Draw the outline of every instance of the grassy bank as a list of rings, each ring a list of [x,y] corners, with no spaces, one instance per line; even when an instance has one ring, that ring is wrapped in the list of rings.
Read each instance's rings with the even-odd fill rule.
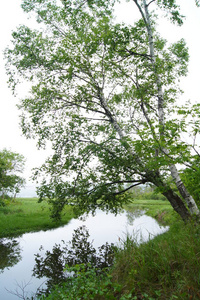
[[[50,218],[49,206],[47,202],[38,203],[37,198],[18,198],[13,202],[7,203],[6,207],[0,206],[0,238],[9,236],[13,236],[21,234],[27,232],[35,231],[44,230],[57,227],[66,224],[73,217],[73,213],[71,207],[65,207],[63,212],[61,221],[57,223]],[[147,214],[156,218],[162,222],[166,221],[170,212],[170,217],[171,219],[172,212],[172,208],[167,201],[157,200],[134,200],[131,204],[125,207],[128,210],[133,211],[137,209],[145,210]]]
[[[153,300],[166,300],[179,299],[183,300],[200,299],[200,227],[196,224],[184,224],[173,211],[168,202],[160,200],[137,200],[126,207],[128,210],[141,209],[146,210],[149,215],[159,218],[161,222],[171,224],[169,231],[156,237],[152,240],[139,245],[134,239],[134,237],[128,237],[122,243],[121,249],[116,250],[114,266],[103,275],[96,275],[95,270],[91,269],[84,270],[84,268],[76,266],[73,271],[77,269],[78,276],[74,278],[71,284],[65,284],[55,287],[50,295],[42,298],[48,300],[59,299],[71,300],[75,299],[114,300],[127,300],[125,299],[138,300],[144,299]]]
[[[169,202],[165,200],[159,200],[147,199],[149,200],[139,199],[140,200],[135,199],[133,202],[125,206],[125,210],[133,211],[137,209],[145,211],[145,214],[150,216],[156,219],[159,223],[168,225],[171,224],[180,219],[179,215],[175,212]]]
[[[116,258],[116,263],[112,272],[113,282],[117,282],[121,287],[121,293],[129,294],[134,299],[200,299],[200,228],[191,224],[190,225],[186,225],[181,222],[177,222],[175,225],[171,226],[170,230],[166,233],[157,237],[153,240],[139,246],[135,242],[128,239],[125,241],[123,250],[118,252]]]
[[[139,245],[133,239],[127,238],[122,245],[122,249],[117,249],[114,266],[106,274],[97,276],[94,269],[84,270],[77,266],[72,270],[77,272],[78,276],[74,278],[71,284],[68,283],[54,288],[51,294],[47,297],[42,297],[41,299],[51,300],[55,299],[59,300],[63,299],[68,300],[80,299],[109,300],[123,300],[127,299],[136,300],[146,299],[151,300],[157,299],[162,300],[182,299],[180,300],[200,299],[200,228],[191,224],[187,225],[181,222],[176,222],[167,233],[157,236],[155,239],[143,244]]]
[[[17,198],[15,201],[10,203],[4,207],[0,206],[0,238],[4,237],[13,236],[19,235],[26,232],[30,232],[34,231],[45,230],[63,225],[69,222],[69,220],[73,217],[73,213],[71,207],[65,207],[63,212],[62,219],[59,223],[54,222],[50,217],[49,205],[45,202],[39,203],[37,198]]]

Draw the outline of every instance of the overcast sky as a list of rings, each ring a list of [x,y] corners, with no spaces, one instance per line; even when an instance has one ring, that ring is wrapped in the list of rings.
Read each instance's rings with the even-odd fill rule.
[[[26,189],[22,191],[21,196],[34,196],[34,184],[28,179],[31,175],[31,168],[41,165],[47,155],[47,151],[37,150],[35,141],[26,139],[21,135],[21,131],[19,127],[19,112],[16,107],[20,94],[16,99],[12,94],[7,85],[7,78],[5,72],[5,62],[3,59],[3,51],[9,43],[11,38],[11,31],[15,29],[20,24],[28,23],[26,14],[23,13],[20,7],[21,0],[7,0],[1,2],[0,11],[0,84],[0,96],[0,151],[4,148],[24,155],[26,159],[26,166],[24,176],[27,180],[27,185]],[[171,42],[173,42],[183,37],[186,41],[189,48],[190,57],[189,72],[188,76],[181,81],[181,86],[185,93],[184,99],[190,99],[194,102],[200,102],[200,95],[199,91],[200,81],[200,57],[199,53],[200,43],[200,9],[196,8],[194,0],[181,0],[177,1],[181,6],[183,12],[181,13],[187,17],[184,24],[181,28],[170,24],[162,18],[159,24],[159,30],[162,34],[162,36]],[[118,13],[121,20],[132,23],[137,15],[135,6],[134,6],[132,2],[119,5]]]

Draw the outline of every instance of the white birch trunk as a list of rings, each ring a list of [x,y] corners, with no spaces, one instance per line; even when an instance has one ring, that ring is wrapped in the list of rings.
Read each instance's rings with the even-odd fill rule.
[[[170,169],[172,177],[174,180],[179,191],[181,195],[185,200],[192,215],[193,214],[199,214],[199,210],[196,204],[194,199],[193,198],[188,192],[183,183],[180,177],[176,167],[175,165],[170,165]]]
[[[189,193],[183,183],[180,177],[177,169],[175,165],[173,164],[169,166],[169,167],[171,174],[172,177],[181,195],[186,202],[188,207],[191,214],[198,214],[200,213],[198,208],[193,198]],[[159,119],[160,133],[160,137],[161,141],[164,140],[164,134],[165,118],[163,105],[164,103],[163,91],[162,89],[161,82],[159,74],[158,73],[157,75],[155,70],[156,77],[156,81],[158,93],[158,113]],[[155,59],[154,45],[153,36],[148,8],[148,6],[146,2],[146,0],[143,0],[144,9],[144,13],[142,13],[142,11],[141,6],[139,9],[145,22],[148,34],[149,44],[150,54],[153,67],[155,68],[156,58]],[[163,149],[164,154],[168,154],[168,151],[165,149]],[[138,0],[134,0],[134,1],[138,7],[139,5],[137,1]]]

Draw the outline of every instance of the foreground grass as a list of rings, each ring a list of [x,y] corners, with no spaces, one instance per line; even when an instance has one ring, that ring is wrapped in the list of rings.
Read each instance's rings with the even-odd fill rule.
[[[200,227],[192,225],[193,224],[186,225],[181,222],[177,222],[175,225],[171,226],[170,230],[166,233],[157,237],[153,240],[139,246],[132,240],[128,239],[124,243],[123,250],[117,253],[115,266],[112,272],[113,280],[118,282],[122,288],[122,292],[126,294],[129,293],[137,299],[200,299]]]
[[[38,198],[17,198],[16,201],[9,204],[4,207],[0,206],[0,238],[5,237],[12,236],[16,236],[26,232],[30,232],[34,231],[45,230],[63,225],[69,222],[69,221],[73,216],[72,210],[69,206],[65,208],[63,212],[62,219],[60,222],[56,222],[51,219],[50,216],[49,206],[47,202],[38,203]]]
[[[77,275],[72,282],[55,287],[49,296],[43,296],[39,299],[57,300],[92,299],[96,300],[113,299],[118,299],[123,300],[127,299],[136,300],[146,299],[150,300],[157,299],[162,300],[171,299],[180,299],[185,300],[194,299],[200,299],[200,227],[190,224],[186,225],[182,222],[178,222],[172,226],[168,232],[155,238],[155,239],[143,244],[139,245],[129,237],[122,243],[122,248],[117,250],[114,265],[106,274],[97,276],[94,269],[81,270],[81,267],[76,266],[73,270]]]

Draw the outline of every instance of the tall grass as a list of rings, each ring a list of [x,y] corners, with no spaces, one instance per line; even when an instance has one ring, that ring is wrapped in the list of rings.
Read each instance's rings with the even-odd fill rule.
[[[114,282],[118,282],[121,286],[124,294],[131,293],[133,299],[200,299],[200,228],[191,224],[186,225],[179,221],[176,225],[172,226],[168,232],[146,243],[139,245],[132,239],[128,238],[123,244],[123,250],[119,250],[116,255],[116,262],[112,274]]]
[[[69,222],[69,221],[73,216],[72,208],[66,206],[63,212],[62,219],[59,223],[54,221],[50,218],[50,208],[47,202],[38,203],[38,198],[17,198],[15,202],[7,203],[7,205],[3,207],[0,207],[0,238],[10,236],[15,236],[27,232],[42,230],[45,230],[50,228],[54,228],[65,224]]]

